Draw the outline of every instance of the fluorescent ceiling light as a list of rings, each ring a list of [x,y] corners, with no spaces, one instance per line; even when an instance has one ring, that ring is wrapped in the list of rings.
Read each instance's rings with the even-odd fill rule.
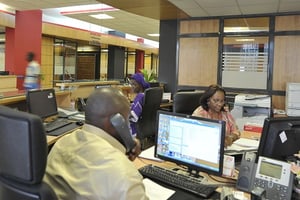
[[[106,14],[97,14],[95,15],[89,15],[92,17],[98,19],[110,19],[115,18]]]
[[[153,33],[155,34],[146,34],[152,37],[159,37],[159,34],[157,33]]]
[[[73,14],[87,13],[100,12],[106,12],[120,10],[113,7],[109,6],[105,4],[93,4],[91,5],[73,6],[59,8],[60,14],[64,15]]]

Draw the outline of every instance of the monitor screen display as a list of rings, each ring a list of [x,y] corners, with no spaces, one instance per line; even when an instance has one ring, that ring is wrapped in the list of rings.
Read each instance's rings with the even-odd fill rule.
[[[203,118],[195,117],[188,115],[170,112],[158,111],[157,118],[157,133],[155,149],[155,156],[161,159],[173,162],[179,165],[186,166],[190,172],[195,171],[197,175],[201,171],[211,174],[222,175],[223,167],[224,149],[225,127],[225,122],[223,121],[214,120]]]
[[[26,98],[28,112],[35,114],[39,116],[43,119],[56,115],[58,115],[57,104],[56,100],[55,91],[54,89],[41,89],[37,90],[31,90],[27,91]]]
[[[279,160],[286,161],[292,158],[294,154],[300,150],[300,117],[278,117],[274,118],[267,118],[265,119],[261,137],[258,150],[257,157],[256,161],[258,161],[259,156],[263,156]]]

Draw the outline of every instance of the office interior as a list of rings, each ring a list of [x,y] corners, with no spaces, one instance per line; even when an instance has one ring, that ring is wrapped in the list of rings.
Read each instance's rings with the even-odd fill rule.
[[[267,95],[271,97],[271,108],[286,110],[286,88],[288,83],[300,83],[299,75],[300,71],[298,66],[300,49],[300,13],[297,11],[277,13],[265,13],[242,15],[230,15],[206,17],[187,17],[165,18],[159,19],[159,48],[149,46],[140,41],[131,41],[119,36],[117,31],[109,34],[100,34],[66,26],[42,22],[41,11],[23,11],[14,15],[4,12],[0,12],[0,24],[4,29],[5,43],[1,44],[0,60],[3,64],[0,71],[8,71],[9,75],[0,75],[0,87],[2,95],[0,99],[0,104],[26,109],[24,104],[25,98],[22,86],[22,78],[26,65],[25,54],[31,47],[38,52],[43,77],[41,83],[43,88],[56,88],[58,104],[67,108],[73,100],[79,98],[86,98],[96,85],[113,85],[120,88],[126,95],[130,95],[130,87],[124,83],[126,77],[142,69],[146,69],[156,74],[158,82],[162,84],[165,92],[170,92],[174,94],[179,90],[198,90],[203,91],[209,84],[218,83],[225,88],[229,99],[241,93]],[[21,21],[36,18],[37,26],[31,24],[36,31],[24,29],[19,30]],[[30,46],[27,40],[27,47],[16,45],[24,43],[22,33],[34,38],[36,42]],[[248,27],[242,30],[235,27]],[[102,1],[106,3],[110,1]]]

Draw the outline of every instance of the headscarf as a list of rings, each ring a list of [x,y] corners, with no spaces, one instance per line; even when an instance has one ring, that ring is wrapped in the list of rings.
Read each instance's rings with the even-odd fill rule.
[[[150,87],[150,84],[149,83],[145,81],[143,74],[139,73],[135,73],[137,74],[133,74],[131,77],[131,79],[135,80],[135,81],[141,85],[144,89],[146,89]]]

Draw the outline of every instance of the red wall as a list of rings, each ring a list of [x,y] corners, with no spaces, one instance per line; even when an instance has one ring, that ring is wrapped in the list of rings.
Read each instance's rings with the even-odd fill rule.
[[[32,10],[30,11],[16,11],[16,19],[14,35],[14,45],[13,52],[10,50],[9,54],[13,53],[14,61],[12,64],[14,65],[14,74],[18,75],[17,84],[18,89],[23,89],[23,84],[25,71],[27,63],[26,59],[26,55],[30,50],[36,54],[36,59],[40,63],[41,59],[42,33],[42,10]]]

